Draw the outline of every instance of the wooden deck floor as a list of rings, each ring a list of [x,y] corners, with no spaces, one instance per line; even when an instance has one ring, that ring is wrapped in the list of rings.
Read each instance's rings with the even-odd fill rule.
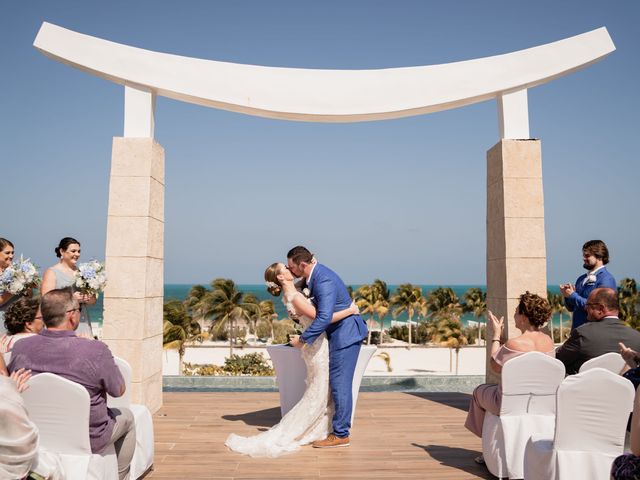
[[[381,392],[360,394],[350,448],[324,450],[304,447],[300,452],[275,459],[255,459],[230,452],[223,444],[228,434],[252,435],[277,423],[280,417],[278,393],[220,393],[164,393],[164,406],[154,417],[156,446],[155,467],[146,479],[186,479],[205,478],[228,479],[384,479],[424,478],[444,479],[493,478],[483,466],[476,465],[472,459],[481,452],[480,440],[464,429],[463,424],[470,395],[458,393],[403,393]]]

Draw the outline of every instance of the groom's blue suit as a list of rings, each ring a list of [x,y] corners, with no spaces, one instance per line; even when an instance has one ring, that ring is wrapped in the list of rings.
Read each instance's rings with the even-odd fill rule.
[[[335,413],[333,419],[333,433],[338,437],[343,438],[348,436],[351,424],[352,404],[352,382],[362,340],[367,336],[367,327],[360,315],[352,315],[336,323],[331,323],[333,313],[347,308],[351,305],[352,300],[344,284],[337,274],[323,265],[316,264],[307,285],[310,290],[312,301],[316,307],[316,318],[300,337],[303,342],[312,343],[325,331],[329,342],[330,358],[330,385],[335,407]]]

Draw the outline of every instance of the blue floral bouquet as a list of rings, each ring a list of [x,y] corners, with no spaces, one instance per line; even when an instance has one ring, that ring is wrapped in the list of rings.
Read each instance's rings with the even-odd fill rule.
[[[92,260],[89,262],[79,264],[76,273],[75,287],[82,292],[91,295],[97,295],[104,290],[107,281],[107,277],[104,264],[96,260]]]
[[[26,294],[29,290],[40,286],[41,279],[37,268],[29,259],[25,259],[21,256],[19,261],[13,263],[0,274],[0,294],[8,292],[14,295],[19,295]]]

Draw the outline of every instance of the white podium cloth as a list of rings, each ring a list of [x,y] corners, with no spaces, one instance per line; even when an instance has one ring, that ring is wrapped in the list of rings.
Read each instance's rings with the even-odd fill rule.
[[[39,429],[40,446],[49,451],[59,454],[67,480],[83,480],[88,479],[111,480],[118,478],[117,460],[113,444],[100,454],[92,454],[89,439],[89,394],[83,386],[56,375],[48,373],[42,373],[31,378],[28,383],[29,387],[22,395],[30,418]]]
[[[591,359],[583,363],[579,370],[579,374],[593,368],[603,368],[615,374],[620,374],[625,366],[626,363],[621,354],[616,352],[610,352]]]
[[[608,479],[612,461],[623,453],[627,419],[632,408],[635,394],[632,383],[620,376],[601,368],[594,368],[578,374],[567,377],[558,389],[555,435],[534,435],[527,443],[524,462],[525,479],[538,480],[568,480],[576,478],[583,480],[593,480]]]
[[[152,416],[148,408],[144,404],[131,404],[131,388],[132,370],[129,364],[123,359],[118,357],[114,357],[115,362],[122,374],[125,381],[126,392],[120,397],[114,397],[108,396],[108,406],[111,408],[125,407],[130,409],[134,417],[136,434],[136,445],[131,463],[130,478],[135,479],[139,478],[153,466],[154,456],[154,431],[153,427]]]
[[[483,453],[487,468],[494,476],[519,479],[524,477],[523,469],[524,453],[526,443],[531,435],[539,432],[551,435],[554,428],[556,392],[565,375],[565,368],[561,361],[539,352],[529,352],[506,362],[502,370],[502,395],[500,416],[496,416],[487,411],[483,425],[482,436]]]
[[[294,406],[299,402],[303,395],[306,387],[305,382],[307,371],[299,349],[284,345],[274,345],[266,347],[271,358],[276,374],[280,397],[282,417]],[[352,426],[354,422],[358,394],[362,379],[369,361],[377,349],[377,346],[362,345],[354,374],[352,389],[353,405],[351,422]]]

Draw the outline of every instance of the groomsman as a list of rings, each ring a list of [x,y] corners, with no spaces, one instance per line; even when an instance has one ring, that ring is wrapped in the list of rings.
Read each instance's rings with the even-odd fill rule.
[[[573,312],[571,329],[573,330],[587,322],[587,312],[585,306],[590,293],[597,288],[610,288],[616,291],[616,282],[614,278],[608,271],[605,266],[609,263],[609,253],[606,244],[600,240],[589,240],[582,246],[583,266],[587,271],[576,280],[575,286],[569,283],[559,285],[561,292],[564,297],[566,306],[569,311]]]

